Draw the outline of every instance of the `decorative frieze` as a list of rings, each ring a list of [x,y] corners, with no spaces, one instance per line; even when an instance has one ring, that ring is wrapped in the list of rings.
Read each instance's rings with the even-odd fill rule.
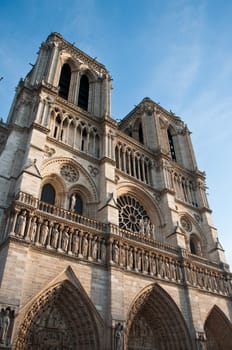
[[[139,241],[135,239],[135,233],[124,230],[113,230],[114,226],[105,225],[105,226],[98,225],[98,232],[94,220],[93,220],[77,215],[78,220],[74,222],[55,217],[54,213],[49,213],[38,210],[31,211],[27,209],[16,207],[11,218],[8,227],[9,232],[16,238],[42,248],[61,254],[67,254],[75,258],[106,264],[108,255],[111,265],[129,272],[146,275],[153,278],[186,285],[203,290],[227,296],[231,296],[232,290],[231,277],[230,273],[223,272],[218,268],[206,265],[205,258],[194,263],[194,257],[191,253],[191,261],[190,261],[188,252],[184,250],[180,251],[168,245],[147,237],[146,240],[141,236]]]

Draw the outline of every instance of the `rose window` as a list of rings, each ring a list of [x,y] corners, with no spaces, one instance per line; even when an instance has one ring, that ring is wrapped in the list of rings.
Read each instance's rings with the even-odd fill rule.
[[[184,231],[191,232],[192,228],[192,226],[190,222],[187,218],[183,217],[182,216],[180,220],[181,226],[186,230]]]
[[[126,230],[134,232],[139,232],[140,230],[140,224],[141,219],[144,220],[149,220],[149,218],[145,210],[141,204],[134,198],[128,195],[125,195],[118,198],[117,203],[119,210],[119,227]]]
[[[68,164],[66,164],[61,167],[60,172],[63,178],[67,181],[73,183],[77,181],[79,177],[79,174],[77,170],[72,166]]]

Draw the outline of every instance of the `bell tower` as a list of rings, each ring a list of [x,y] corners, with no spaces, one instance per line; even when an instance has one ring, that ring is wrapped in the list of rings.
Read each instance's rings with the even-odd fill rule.
[[[232,277],[215,227],[206,194],[206,176],[198,167],[191,141],[191,132],[180,117],[146,97],[119,122],[112,118],[110,109],[111,77],[105,66],[67,41],[59,33],[51,33],[40,48],[37,59],[30,72],[18,84],[7,123],[0,123],[0,336],[0,349],[34,349],[123,350],[185,349],[230,350],[232,335]]]

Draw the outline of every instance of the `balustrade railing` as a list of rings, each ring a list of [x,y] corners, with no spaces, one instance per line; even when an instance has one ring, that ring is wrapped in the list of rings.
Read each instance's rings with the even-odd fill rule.
[[[44,212],[45,212],[49,215],[58,217],[62,219],[71,221],[96,230],[101,230],[99,231],[105,232],[106,230],[106,224],[87,217],[80,215],[72,211],[43,202],[30,195],[20,191],[16,198],[17,201],[26,205],[30,206],[32,210],[38,210]]]

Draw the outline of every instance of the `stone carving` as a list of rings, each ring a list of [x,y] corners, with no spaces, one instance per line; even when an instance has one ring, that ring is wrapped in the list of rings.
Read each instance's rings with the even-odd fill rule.
[[[137,244],[133,244],[132,240],[128,247],[123,237],[118,236],[118,239],[114,239],[108,246],[110,260],[112,264],[116,264],[120,268],[125,268],[133,272],[148,274],[159,279],[166,279],[178,283],[187,283],[192,286],[218,294],[231,296],[232,290],[232,282],[230,277],[227,273],[223,273],[216,270],[211,266],[203,266],[200,262],[196,262],[189,263],[187,259],[188,255],[187,250],[183,250],[182,259],[176,255],[171,258],[162,254],[157,255],[152,246],[156,247],[159,242],[151,242],[149,249],[144,246],[143,249],[138,249]],[[100,263],[106,262],[106,240],[97,233],[84,232],[73,228],[75,224],[63,228],[61,223],[49,221],[38,212],[15,208],[14,216],[10,217],[7,230],[11,232],[15,231],[16,237],[35,244],[39,243],[46,249],[52,248],[57,249],[57,252],[62,254],[67,253],[72,254],[79,259],[87,259]],[[140,228],[143,227],[145,238],[147,227],[147,221],[140,221]],[[137,233],[131,233],[129,239],[134,239]],[[77,225],[80,225],[78,220]],[[13,229],[15,224],[15,230]]]
[[[69,238],[69,228],[67,227],[65,227],[62,233],[61,243],[62,245],[62,250],[65,252],[67,252],[68,248]]]
[[[115,327],[114,340],[114,349],[116,350],[120,350],[122,349],[123,341],[124,327],[122,323],[118,323]]]
[[[196,332],[196,338],[197,350],[206,350],[206,336],[204,332]]]
[[[192,226],[190,222],[187,218],[183,217],[181,217],[180,220],[181,225],[184,229],[185,231],[190,232],[192,231]]]
[[[47,240],[49,229],[48,222],[49,221],[45,220],[41,227],[40,234],[40,243],[45,246]]]
[[[114,263],[118,264],[119,262],[119,249],[118,242],[116,241],[114,241],[112,248],[112,259]]]
[[[74,192],[71,197],[71,201],[70,210],[73,211],[75,210],[76,200],[76,196]]]
[[[24,236],[26,225],[26,214],[27,214],[26,210],[23,210],[19,215],[17,221],[15,232],[15,233],[21,237],[25,237]]]
[[[155,348],[153,347],[154,341],[154,336],[151,329],[144,318],[140,317],[141,318],[135,318],[132,324],[132,326],[130,330],[131,339],[130,340],[130,348],[134,349],[145,349],[150,350]]]
[[[68,164],[66,164],[61,167],[60,172],[61,176],[67,181],[73,183],[79,180],[79,174],[77,170],[72,166]]]
[[[90,174],[94,177],[96,177],[99,172],[98,168],[94,167],[91,165],[88,166]]]
[[[88,240],[87,235],[84,235],[82,242],[82,253],[83,257],[87,258],[88,254],[88,250],[89,244]]]
[[[36,238],[37,228],[37,217],[33,217],[31,224],[29,238],[31,242],[35,242]]]
[[[143,268],[144,273],[148,273],[149,267],[149,258],[148,253],[145,253],[144,258],[144,270]]]
[[[97,260],[98,252],[98,243],[97,236],[95,236],[92,242],[92,258],[95,260]]]
[[[55,149],[48,147],[50,146],[45,145],[44,148],[44,154],[49,157],[53,156],[55,153],[56,152]]]
[[[129,248],[128,257],[128,268],[132,270],[133,268],[134,261],[133,254],[133,248]]]
[[[59,235],[59,224],[57,223],[56,222],[53,228],[52,227],[51,236],[51,245],[53,248],[57,248]]]
[[[72,253],[77,256],[79,253],[79,243],[80,239],[78,233],[78,231],[75,231],[72,238]]]
[[[102,239],[101,242],[101,261],[103,261],[104,262],[106,258],[106,244],[104,239]]]
[[[0,314],[0,343],[4,344],[5,345],[9,345],[10,341],[10,334],[11,328],[10,330],[11,323],[13,319],[13,311],[8,307],[5,309],[2,308]]]

